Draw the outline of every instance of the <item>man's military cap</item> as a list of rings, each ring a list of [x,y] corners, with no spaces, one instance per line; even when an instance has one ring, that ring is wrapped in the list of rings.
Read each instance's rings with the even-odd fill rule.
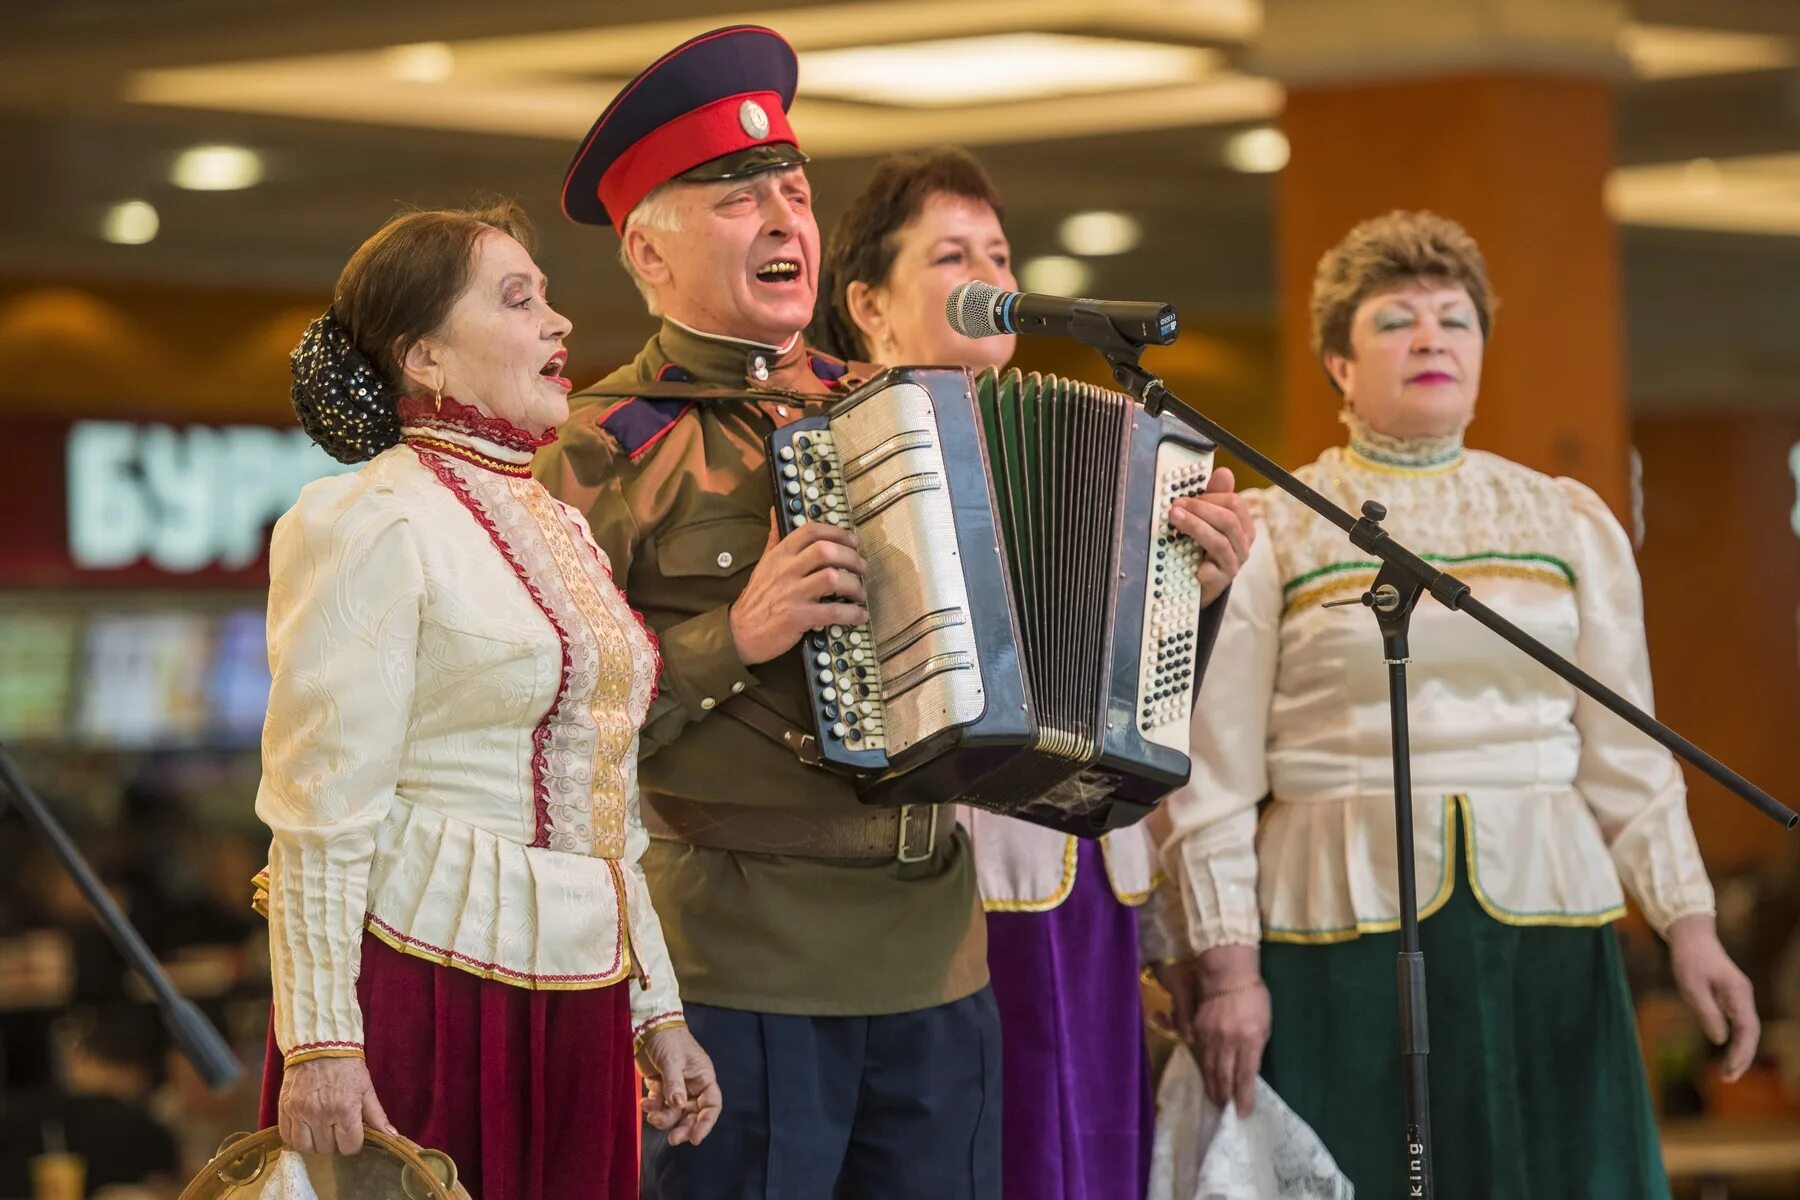
[[[728,179],[807,162],[786,117],[796,90],[798,67],[795,52],[779,34],[761,26],[739,25],[703,33],[668,52],[626,85],[600,115],[570,162],[562,190],[562,208],[569,218],[587,224],[612,224],[620,233],[632,209],[654,188],[673,179],[700,181]]]

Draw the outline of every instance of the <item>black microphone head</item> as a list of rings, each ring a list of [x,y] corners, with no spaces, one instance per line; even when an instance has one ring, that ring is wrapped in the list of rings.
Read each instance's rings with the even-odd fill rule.
[[[1006,294],[1002,289],[982,281],[972,280],[957,286],[949,294],[946,301],[946,318],[951,328],[966,337],[981,338],[997,336],[1007,332],[999,326],[996,317],[996,302]]]

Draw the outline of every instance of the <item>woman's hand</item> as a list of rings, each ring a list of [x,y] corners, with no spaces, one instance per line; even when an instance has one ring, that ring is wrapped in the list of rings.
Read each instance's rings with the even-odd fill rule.
[[[665,1132],[670,1145],[700,1144],[716,1124],[721,1111],[721,1094],[712,1062],[685,1025],[666,1027],[650,1034],[637,1054],[646,1085],[646,1096],[641,1104],[647,1121],[655,1128]]]
[[[285,1069],[278,1105],[279,1128],[285,1145],[302,1153],[356,1154],[363,1145],[365,1125],[393,1135],[399,1134],[377,1099],[364,1059],[344,1057],[306,1060]]]
[[[1234,1100],[1241,1116],[1253,1112],[1256,1082],[1271,1026],[1270,996],[1261,979],[1257,946],[1217,946],[1191,961],[1158,966],[1157,974],[1174,1001],[1173,1018],[1178,1032],[1195,1048],[1209,1100],[1221,1108]]]
[[[1751,982],[1731,960],[1718,939],[1714,916],[1698,914],[1677,919],[1665,933],[1671,952],[1674,978],[1681,994],[1698,1019],[1707,1037],[1716,1045],[1726,1045],[1723,1078],[1729,1082],[1741,1077],[1752,1063],[1761,1033]]]

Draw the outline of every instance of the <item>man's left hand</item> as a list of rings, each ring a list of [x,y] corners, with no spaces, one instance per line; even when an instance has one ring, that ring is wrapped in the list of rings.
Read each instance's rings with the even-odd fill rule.
[[[1254,526],[1243,497],[1236,493],[1233,472],[1228,468],[1219,468],[1212,473],[1201,495],[1177,498],[1171,506],[1170,521],[1175,530],[1194,540],[1205,554],[1197,571],[1203,607],[1217,598],[1231,582],[1247,558],[1255,536]]]

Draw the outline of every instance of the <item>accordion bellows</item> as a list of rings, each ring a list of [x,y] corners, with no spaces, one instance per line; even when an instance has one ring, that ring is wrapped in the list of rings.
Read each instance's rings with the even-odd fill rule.
[[[1201,491],[1211,467],[1212,445],[1171,419],[1151,417],[1125,394],[1049,376],[903,367],[883,373],[827,413],[783,426],[769,440],[783,532],[815,519],[854,529],[865,561],[870,626],[816,631],[802,641],[821,752],[832,766],[860,775],[863,799],[884,804],[962,802],[1089,837],[1137,820],[1188,776],[1187,733],[1194,688],[1200,598],[1193,578],[1199,548],[1167,526],[1172,499]]]

